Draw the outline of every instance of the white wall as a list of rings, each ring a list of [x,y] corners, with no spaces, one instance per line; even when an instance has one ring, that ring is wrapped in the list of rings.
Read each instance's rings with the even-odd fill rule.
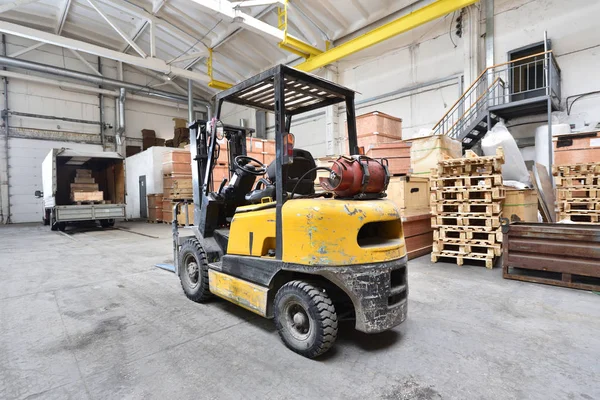
[[[36,222],[42,222],[42,215],[43,201],[33,196],[36,190],[42,191],[42,162],[52,148],[67,148],[85,151],[102,151],[101,146],[97,145],[41,140],[9,138],[9,171],[11,219],[11,223]]]
[[[100,115],[98,95],[94,94],[82,93],[75,90],[10,78],[8,88],[9,110],[16,112],[54,116],[93,121],[99,121]],[[32,184],[38,177],[34,172],[42,166],[36,148],[69,147],[77,148],[78,144],[69,143],[70,140],[89,141],[99,142],[100,125],[76,123],[17,116],[11,116],[9,121],[12,136],[22,130],[39,138],[50,137],[56,140],[46,142],[36,140],[18,139],[21,147],[32,147],[33,155],[25,160],[19,152],[14,158],[9,147],[9,162],[12,166],[16,158],[36,165],[19,171],[18,177]],[[125,104],[126,130],[127,144],[141,146],[141,129],[154,129],[158,137],[168,139],[173,137],[174,117],[188,119],[187,106],[183,104],[178,108],[175,103],[154,104],[128,99]],[[68,50],[49,45],[45,45],[18,57],[22,59],[88,73],[94,73]],[[0,221],[5,221],[7,216],[8,200],[6,193],[7,172],[5,166],[4,135],[5,129],[0,131]],[[12,207],[12,222],[32,222],[41,220],[37,208],[28,203],[27,207]],[[147,76],[136,70],[125,67],[123,76],[126,81],[144,85],[151,85],[157,83],[156,79]],[[106,136],[114,136],[114,99],[106,95],[105,100],[105,122],[113,126],[105,131]],[[7,36],[7,55],[29,46],[35,42],[13,36]],[[103,59],[103,75],[109,78],[117,79],[117,62]],[[79,53],[91,64],[97,67],[97,57],[84,53]],[[16,185],[22,190],[26,190],[13,177],[9,175],[8,180],[11,186]],[[0,96],[0,109],[5,109],[4,96]],[[22,202],[24,198],[15,199],[11,193],[11,201]],[[15,72],[33,74],[22,70],[14,70]],[[114,150],[112,142],[106,149]],[[70,81],[65,78],[56,78],[63,81]],[[162,90],[174,91],[168,87]],[[71,81],[79,84],[86,85],[78,81]],[[95,146],[95,151],[99,150],[100,146]],[[3,82],[0,86],[3,95]],[[11,144],[17,139],[10,139]]]
[[[471,26],[477,34],[471,40],[467,34],[458,39],[454,33],[454,23],[449,16],[434,21],[342,60],[335,65],[338,83],[357,91],[357,115],[376,110],[403,118],[403,136],[408,139],[423,129],[431,128],[459,96],[459,76],[465,74],[464,87],[469,86],[473,77],[473,62],[482,71],[485,54],[485,16],[480,3],[470,8],[480,26]],[[600,64],[600,41],[597,18],[600,13],[600,1],[578,0],[495,0],[494,64],[507,61],[507,52],[543,40],[543,34],[546,29],[562,72],[562,107],[567,96],[600,89],[600,76],[597,72]],[[325,116],[322,109],[315,117],[298,116],[302,121],[291,124],[299,145],[311,150],[315,156],[325,155]],[[579,100],[575,105],[571,116],[562,115],[560,119],[578,126],[600,120],[600,94]],[[540,123],[530,123],[510,129],[518,137],[531,137]],[[237,123],[240,117],[252,119],[252,114],[237,107],[233,113],[232,123]],[[544,120],[545,115],[510,120],[509,125]],[[340,139],[345,135],[345,109],[340,106],[339,121]],[[468,29],[469,18],[464,18],[465,34]],[[338,140],[338,152],[343,149],[343,140]],[[360,103],[376,96],[382,98],[366,103]],[[273,134],[272,119],[268,133]],[[452,32],[452,42],[448,31]]]

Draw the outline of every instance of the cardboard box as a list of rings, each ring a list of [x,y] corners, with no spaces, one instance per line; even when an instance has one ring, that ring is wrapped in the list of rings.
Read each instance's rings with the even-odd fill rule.
[[[533,189],[528,189],[520,190],[509,187],[505,187],[505,198],[502,203],[502,216],[509,219],[510,222],[538,222],[538,197],[536,191]]]
[[[437,167],[439,161],[449,158],[458,158],[462,157],[462,143],[445,135],[435,135],[407,140],[411,145],[410,154],[412,175],[427,176],[431,175],[431,169]]]
[[[175,128],[187,128],[187,120],[182,118],[173,118]]]
[[[401,212],[411,211],[412,212],[420,211],[420,214],[430,213],[430,188],[429,179],[425,177],[419,177],[399,176],[397,177],[392,177],[388,185],[387,193],[387,197],[397,205]]]

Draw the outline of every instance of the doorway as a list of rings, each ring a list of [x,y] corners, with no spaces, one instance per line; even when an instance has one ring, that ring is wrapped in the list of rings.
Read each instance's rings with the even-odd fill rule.
[[[140,211],[140,218],[146,219],[148,218],[147,207],[146,183],[146,177],[144,174],[143,176],[139,176],[139,193],[140,199],[139,197]]]

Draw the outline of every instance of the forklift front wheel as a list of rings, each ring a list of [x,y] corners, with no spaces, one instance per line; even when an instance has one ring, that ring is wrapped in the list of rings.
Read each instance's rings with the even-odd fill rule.
[[[210,298],[211,294],[209,290],[208,265],[204,250],[196,238],[186,240],[180,248],[178,264],[179,266],[179,274],[181,285],[186,296],[191,300],[197,302],[203,302]]]
[[[293,351],[308,358],[314,358],[324,353],[330,349],[336,340],[338,328],[337,315],[333,303],[325,291],[308,283],[301,281],[291,281],[286,284],[277,292],[274,302],[274,319],[280,336],[285,345]]]

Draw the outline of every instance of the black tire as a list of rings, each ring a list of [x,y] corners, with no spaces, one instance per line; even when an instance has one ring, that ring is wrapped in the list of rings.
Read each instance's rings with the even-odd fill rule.
[[[64,222],[59,222],[57,223],[58,229],[62,232],[64,232],[66,229],[66,223]]]
[[[274,304],[274,319],[281,339],[289,349],[305,357],[314,358],[324,353],[330,349],[337,338],[338,326],[337,315],[332,301],[324,290],[302,281],[291,281],[280,288],[275,297]]]
[[[193,238],[185,241],[180,249],[178,262],[179,268],[179,276],[182,288],[185,294],[190,300],[201,303],[211,298],[212,296],[209,289],[208,266],[205,253],[197,239]]]
[[[52,232],[53,231],[57,231],[59,228],[59,223],[58,223],[53,215],[51,215],[50,224]],[[64,231],[64,227],[62,230]]]
[[[113,219],[101,219],[100,222],[102,228],[113,227],[115,223],[115,220]]]

